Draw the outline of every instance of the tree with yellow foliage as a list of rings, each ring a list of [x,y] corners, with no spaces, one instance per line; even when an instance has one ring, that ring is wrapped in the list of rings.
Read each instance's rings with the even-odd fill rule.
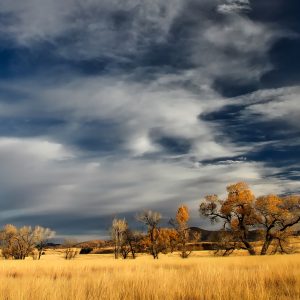
[[[171,219],[169,222],[174,228],[176,230],[178,238],[177,237],[178,244],[178,248],[180,251],[180,256],[183,258],[187,258],[191,254],[192,250],[188,248],[187,244],[188,244],[190,237],[190,229],[188,225],[188,223],[190,216],[188,208],[186,205],[182,205],[178,208],[175,219]]]
[[[255,203],[255,207],[256,217],[257,222],[262,229],[264,237],[264,242],[260,254],[263,255],[267,254],[267,252],[272,242],[276,242],[277,248],[279,247],[282,252],[286,252],[289,247],[286,247],[288,238],[293,232],[293,226],[300,222],[300,196],[293,196],[279,197],[275,195],[270,194],[265,196],[258,197]]]
[[[205,202],[201,203],[199,210],[201,214],[210,218],[213,223],[219,220],[223,220],[223,228],[232,232],[234,239],[239,240],[251,255],[255,255],[255,251],[249,240],[249,230],[255,225],[255,221],[253,213],[253,209],[255,197],[247,184],[243,182],[241,182],[227,186],[227,197],[224,201],[219,199],[218,195],[210,195],[205,197]]]
[[[137,220],[147,226],[148,232],[148,233],[147,237],[145,241],[145,245],[147,245],[147,248],[153,257],[154,259],[158,259],[158,255],[160,251],[159,247],[159,243],[160,231],[159,224],[161,220],[161,215],[159,212],[155,212],[150,210],[148,210],[141,213],[137,216]]]
[[[260,254],[265,255],[273,242],[276,249],[279,247],[282,252],[287,252],[284,250],[289,238],[292,234],[296,224],[300,223],[300,196],[291,196],[281,197],[274,195],[261,196],[256,199],[254,195],[246,183],[240,182],[227,187],[227,198],[223,201],[216,195],[210,195],[205,197],[205,201],[201,203],[199,208],[200,214],[209,217],[212,222],[223,220],[223,230],[228,231],[232,234],[232,242],[240,242],[242,248],[246,249],[251,256],[256,254],[253,246],[250,241],[250,233],[254,230],[258,230],[262,233],[263,239],[263,243]]]

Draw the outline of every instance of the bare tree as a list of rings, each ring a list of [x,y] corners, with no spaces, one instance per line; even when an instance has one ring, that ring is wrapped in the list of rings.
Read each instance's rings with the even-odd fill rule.
[[[121,252],[124,259],[126,259],[131,252],[132,259],[134,259],[136,258],[136,254],[140,249],[140,241],[142,240],[143,236],[143,234],[138,231],[134,231],[128,228],[125,230],[124,235],[123,241],[121,245]]]
[[[36,243],[36,231],[30,226],[24,226],[19,229],[19,233],[17,238],[17,242],[19,247],[19,250],[21,255],[20,259],[25,259],[25,257],[29,256],[30,253],[35,249]]]
[[[158,259],[159,250],[158,243],[160,233],[160,229],[158,226],[161,220],[161,214],[158,212],[154,212],[150,210],[141,213],[137,216],[137,220],[147,226],[148,232],[149,251],[151,255],[152,255],[154,259]]]
[[[75,246],[78,244],[77,240],[73,239],[65,239],[63,244],[64,250],[64,255],[66,260],[70,260],[75,258],[79,253],[79,251],[77,247]]]
[[[114,241],[114,251],[115,259],[118,259],[121,252],[122,247],[123,243],[124,245],[126,232],[128,229],[128,225],[125,219],[120,219],[114,218],[112,222],[111,232],[113,243]]]
[[[30,226],[24,226],[19,229],[13,225],[9,224],[4,227],[4,228],[1,232],[1,236],[2,252],[5,258],[11,257],[15,259],[25,259],[34,250],[36,242],[36,233],[34,229]]]
[[[55,231],[51,230],[52,229],[41,227],[42,226],[37,226],[35,227],[36,243],[36,247],[38,251],[38,259],[40,259],[43,252],[49,241],[49,239],[53,238],[55,235]]]
[[[13,258],[14,256],[16,245],[16,238],[18,233],[18,229],[14,225],[10,224],[8,224],[4,226],[0,233],[0,238],[1,244],[2,254],[5,259]]]

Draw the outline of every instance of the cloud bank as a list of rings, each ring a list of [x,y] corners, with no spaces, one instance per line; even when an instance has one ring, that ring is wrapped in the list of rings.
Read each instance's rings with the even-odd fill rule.
[[[276,19],[276,6],[270,15],[264,15],[265,10],[255,1],[195,1],[145,1],[138,0],[126,1],[44,1],[26,0],[21,3],[17,1],[0,1],[0,60],[3,67],[0,72],[0,99],[1,223],[33,224],[37,223],[54,228],[63,236],[76,234],[84,238],[104,236],[112,218],[117,215],[123,215],[133,222],[136,212],[145,208],[159,209],[167,220],[175,211],[178,204],[184,202],[193,209],[192,224],[208,226],[196,213],[199,200],[207,193],[223,193],[227,184],[242,179],[250,183],[256,193],[283,193],[299,191],[299,108],[297,104],[299,92],[296,66],[285,69],[285,41],[297,47],[298,35],[297,28],[284,17]],[[291,83],[282,80],[284,74],[293,78]],[[262,1],[273,10],[269,1]]]

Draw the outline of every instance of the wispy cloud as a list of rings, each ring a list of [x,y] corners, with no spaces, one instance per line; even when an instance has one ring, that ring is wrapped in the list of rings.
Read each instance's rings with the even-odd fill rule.
[[[250,0],[226,0],[225,3],[219,5],[218,7],[218,11],[222,13],[237,13],[246,12],[250,10],[251,10]]]

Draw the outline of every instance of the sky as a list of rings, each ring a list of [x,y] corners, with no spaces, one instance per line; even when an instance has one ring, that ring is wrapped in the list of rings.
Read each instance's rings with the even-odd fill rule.
[[[125,217],[134,225],[136,213],[148,209],[161,211],[165,222],[174,215],[179,204],[184,203],[190,207],[192,225],[209,228],[207,220],[199,217],[197,210],[201,199],[207,194],[216,193],[224,196],[228,184],[245,180],[257,195],[272,193],[283,194],[300,192],[300,105],[300,4],[298,0],[34,0],[0,0],[0,226],[9,223],[20,225],[40,225],[54,229],[59,236],[75,236],[81,239],[105,237],[113,217]]]

